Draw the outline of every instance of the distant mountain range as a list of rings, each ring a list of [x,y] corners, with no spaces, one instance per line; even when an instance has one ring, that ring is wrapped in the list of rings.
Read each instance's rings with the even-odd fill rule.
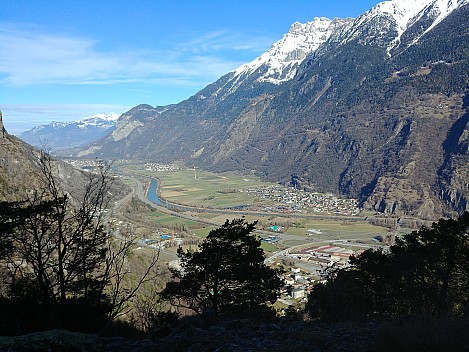
[[[380,3],[357,18],[335,19],[317,18],[306,24],[294,23],[287,34],[260,57],[227,74],[186,100],[171,106],[153,108],[148,105],[140,105],[123,114],[111,134],[79,152],[80,156],[151,159],[162,162],[178,161],[215,171],[235,170],[245,173],[254,173],[270,180],[287,183],[294,177],[303,187],[321,191],[332,191],[348,197],[357,197],[365,208],[389,214],[414,216],[429,219],[469,210],[469,64],[469,0],[394,0]]]
[[[22,199],[31,198],[34,191],[39,191],[44,188],[44,179],[40,162],[41,153],[36,149],[14,136],[9,134],[5,129],[5,133],[0,134],[0,201],[17,201]],[[58,187],[66,192],[73,197],[83,191],[89,179],[85,173],[64,162],[57,160],[51,160],[51,166],[52,174],[56,179]],[[2,120],[0,118],[0,131],[4,128]]]
[[[106,136],[114,130],[119,115],[114,112],[109,114],[97,114],[90,117],[86,117],[77,121],[67,122],[54,122],[44,125],[40,125],[30,130],[23,132],[19,137],[26,142],[32,145],[40,148],[45,147],[49,148],[53,151],[69,148],[84,146],[96,141],[101,138]]]

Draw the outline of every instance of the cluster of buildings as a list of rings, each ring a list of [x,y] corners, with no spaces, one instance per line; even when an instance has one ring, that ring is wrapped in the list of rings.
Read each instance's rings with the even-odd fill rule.
[[[198,245],[201,239],[192,237],[184,238],[176,233],[169,230],[162,229],[152,233],[150,238],[142,238],[134,235],[132,239],[135,240],[135,244],[138,246],[137,249],[141,249],[146,247],[158,250],[162,250],[166,248],[175,247],[182,245]],[[124,238],[121,234],[122,232],[126,233],[130,229],[132,233],[135,226],[128,222],[114,218],[110,218],[108,221],[111,227],[115,230],[114,233],[117,238]]]
[[[322,246],[312,247],[294,251],[296,252],[290,252],[289,255],[304,262],[308,263],[313,267],[317,267],[317,273],[324,275],[328,268],[343,268],[348,266],[350,256],[355,256],[360,254],[363,250],[354,251],[354,250],[332,245],[324,245]]]
[[[155,238],[149,238],[143,239],[138,241],[138,244],[142,246],[147,246],[159,250],[170,247],[179,246],[183,244],[184,240],[176,235],[169,233],[158,233],[153,236]]]
[[[147,171],[156,171],[160,172],[169,171],[177,171],[179,170],[179,166],[175,164],[163,164],[151,162],[148,162],[144,164],[144,170]]]
[[[286,286],[285,293],[285,298],[290,298],[295,300],[302,299],[310,292],[315,281],[311,276],[301,272],[301,268],[292,267],[288,273],[284,277],[284,281]]]
[[[269,243],[276,243],[280,241],[280,238],[274,235],[273,235],[266,237],[262,238],[262,241]]]
[[[305,301],[308,295],[313,289],[314,285],[318,282],[325,282],[328,272],[332,272],[336,269],[343,268],[349,266],[349,257],[360,254],[363,250],[354,251],[354,250],[332,245],[323,245],[289,252],[286,256],[296,261],[296,265],[284,274],[285,288],[279,301],[285,304],[290,305],[300,301]]]
[[[242,191],[254,196],[271,200],[277,204],[269,206],[263,206],[263,211],[290,212],[308,212],[334,214],[346,215],[351,216],[359,214],[360,210],[356,199],[346,199],[338,198],[331,194],[325,194],[313,192],[309,192],[291,187],[287,187],[279,185],[268,186],[255,188],[248,188]]]
[[[85,170],[90,171],[99,167],[103,166],[103,161],[98,159],[65,159],[64,157],[63,161],[75,167],[76,168]]]

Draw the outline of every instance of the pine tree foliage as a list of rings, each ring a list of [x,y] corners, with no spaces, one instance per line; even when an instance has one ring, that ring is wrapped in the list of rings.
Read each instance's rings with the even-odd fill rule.
[[[469,313],[469,232],[469,212],[456,219],[441,219],[430,228],[425,227],[406,235],[387,251],[367,250],[358,257],[350,257],[351,268],[334,273],[327,283],[317,286],[309,297],[308,309],[312,316],[330,320],[356,319],[369,316],[390,317],[426,316],[433,319],[453,319],[466,317]]]
[[[280,275],[280,269],[272,269],[264,264],[264,253],[260,246],[260,239],[252,233],[255,228],[255,223],[248,223],[243,219],[235,219],[231,221],[227,221],[219,228],[211,231],[205,241],[200,245],[199,250],[194,252],[178,250],[178,256],[180,260],[181,270],[172,270],[173,276],[172,281],[168,283],[163,293],[174,305],[189,308],[199,313],[212,312],[216,316],[227,313],[246,315],[253,313],[269,302],[275,302],[283,285]]]

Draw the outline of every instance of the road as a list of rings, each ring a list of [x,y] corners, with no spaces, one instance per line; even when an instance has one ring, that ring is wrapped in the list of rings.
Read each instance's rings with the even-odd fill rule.
[[[134,196],[137,195],[138,198],[145,203],[151,206],[154,206],[154,203],[150,202],[146,197],[142,197],[143,191],[143,187],[140,181],[134,178],[135,183],[135,187],[131,187],[132,191],[124,197],[114,203],[114,209],[113,209],[115,213],[120,213],[120,208]],[[167,261],[173,260],[177,259],[177,255],[173,252],[167,250],[163,248],[156,248],[146,243],[142,240],[138,240],[137,238],[131,238],[130,240],[135,242],[136,246],[143,247],[159,252],[159,255],[165,255]],[[118,239],[124,241],[128,241],[129,238],[121,235],[118,230],[112,234]]]

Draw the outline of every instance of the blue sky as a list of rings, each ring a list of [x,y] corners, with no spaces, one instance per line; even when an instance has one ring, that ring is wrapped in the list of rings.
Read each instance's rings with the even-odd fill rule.
[[[105,112],[122,113],[137,104],[164,105],[184,100],[228,72],[260,55],[285,34],[294,21],[307,22],[316,17],[355,17],[374,6],[379,0],[228,0],[209,1],[205,0],[135,0],[131,1],[83,0],[0,0],[0,108],[3,112],[6,129],[11,133],[17,134],[36,125],[53,121],[70,120]]]

